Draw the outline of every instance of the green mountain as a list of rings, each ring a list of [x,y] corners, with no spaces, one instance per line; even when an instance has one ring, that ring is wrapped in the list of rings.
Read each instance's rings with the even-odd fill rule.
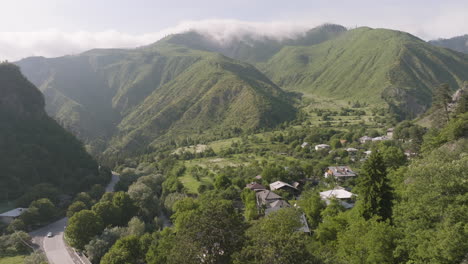
[[[73,136],[67,132],[44,112],[44,98],[40,91],[23,76],[16,65],[1,62],[0,67],[0,166],[3,170],[0,174],[0,200],[16,198],[27,192],[34,185],[44,183],[52,184],[64,192],[74,192],[85,188],[99,181],[97,164],[85,150],[80,142]]]
[[[46,97],[47,112],[88,144],[89,150],[95,153],[105,150],[110,154],[122,150],[140,150],[160,143],[194,134],[209,136],[220,134],[233,130],[250,130],[274,126],[284,121],[294,118],[295,112],[288,95],[252,66],[215,53],[195,50],[163,40],[154,45],[132,50],[94,50],[75,56],[67,56],[53,59],[39,58],[30,58],[17,62],[26,76],[42,90]]]
[[[344,33],[347,29],[343,26],[331,24],[325,24],[314,28],[295,38],[276,39],[271,37],[253,36],[247,35],[240,37],[234,37],[230,40],[222,43],[209,37],[193,31],[182,34],[178,34],[172,35],[163,40],[170,43],[187,47],[193,49],[220,53],[228,57],[254,64],[256,63],[265,62],[278,52],[285,46],[309,46],[321,43],[337,37]]]
[[[467,35],[459,36],[447,39],[441,39],[433,40],[429,41],[429,43],[436,46],[448,48],[457,51],[468,54],[468,33]]]
[[[386,101],[402,114],[412,116],[424,111],[431,104],[431,90],[441,83],[448,83],[455,91],[468,77],[468,55],[433,46],[407,33],[383,29],[359,28],[347,32],[332,40],[311,46],[286,46],[266,63],[259,65],[260,69],[264,71],[267,76],[282,88],[332,98],[346,100],[358,100],[376,104]]]

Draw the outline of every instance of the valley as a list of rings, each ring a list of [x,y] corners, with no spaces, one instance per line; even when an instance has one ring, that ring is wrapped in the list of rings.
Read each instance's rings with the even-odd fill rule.
[[[0,184],[0,231],[0,262],[51,263],[151,264],[248,263],[271,264],[298,263],[463,263],[467,262],[466,218],[468,127],[468,54],[450,49],[449,40],[426,41],[403,31],[365,27],[348,28],[332,24],[324,24],[292,37],[279,38],[248,35],[222,42],[203,31],[190,30],[166,36],[154,43],[131,49],[95,49],[76,54],[52,58],[28,57],[12,63],[0,63],[0,163],[3,169]]]

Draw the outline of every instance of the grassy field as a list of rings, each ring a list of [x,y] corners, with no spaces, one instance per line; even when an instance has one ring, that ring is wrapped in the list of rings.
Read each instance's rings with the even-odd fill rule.
[[[12,257],[0,257],[0,264],[22,264],[24,261],[25,256],[16,256]]]

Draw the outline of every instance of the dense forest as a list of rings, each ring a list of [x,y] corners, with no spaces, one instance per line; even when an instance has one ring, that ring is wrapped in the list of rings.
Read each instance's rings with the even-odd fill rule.
[[[466,198],[468,187],[466,180],[468,141],[468,114],[466,110],[466,101],[458,100],[449,112],[449,118],[436,114],[431,117],[440,127],[427,129],[412,121],[398,122],[394,128],[392,140],[358,143],[364,135],[379,135],[373,129],[365,126],[349,126],[345,129],[323,128],[303,126],[279,129],[262,138],[258,135],[246,135],[217,152],[212,149],[203,154],[187,150],[178,153],[157,152],[134,159],[128,159],[117,168],[122,174],[115,194],[107,193],[94,204],[76,200],[69,208],[70,222],[66,232],[69,243],[86,254],[93,263],[362,263],[463,263],[467,261]],[[281,207],[272,211],[268,204],[259,205],[262,192],[269,192],[268,188],[250,189],[248,184],[255,181],[261,187],[276,181],[304,183],[299,188],[274,190],[271,197],[279,197]],[[336,178],[324,177],[324,171],[336,162],[350,165],[358,172],[357,178],[343,181]],[[353,192],[350,202],[352,208],[338,198],[323,199],[322,191],[340,188]],[[327,143],[332,151],[315,151],[299,144],[306,141],[312,143]],[[215,159],[245,160],[235,166],[208,166]],[[440,86],[434,98],[435,103],[443,99],[445,86]],[[187,183],[187,177],[194,179],[199,187],[194,189]],[[434,104],[431,114],[443,110],[443,105]],[[274,153],[280,148],[289,158]],[[360,150],[355,154],[346,151],[353,147]],[[245,162],[248,156],[253,162]],[[363,153],[368,148],[372,153]]]
[[[2,169],[0,176],[0,201],[12,201],[24,195],[17,203],[25,208],[29,203],[38,198],[45,192],[54,193],[56,199],[58,194],[74,194],[89,187],[94,184],[106,182],[109,177],[99,177],[98,165],[84,149],[82,143],[71,134],[58,125],[55,121],[46,114],[44,108],[44,98],[40,91],[21,74],[19,67],[8,63],[0,63],[0,165]]]
[[[295,39],[239,39],[223,46],[203,34],[193,31],[167,36],[154,44],[134,49],[97,49],[73,56],[53,58],[34,57],[0,65],[0,207],[24,207],[24,211],[10,222],[0,224],[0,257],[22,257],[25,263],[45,263],[46,257],[32,242],[33,231],[60,219],[59,241],[65,241],[73,254],[96,264],[180,264],[213,263],[253,264],[442,263],[468,263],[468,81],[468,55],[433,45],[405,32],[363,27],[349,30],[339,25],[324,25],[308,31]],[[116,186],[104,187],[118,177]]]

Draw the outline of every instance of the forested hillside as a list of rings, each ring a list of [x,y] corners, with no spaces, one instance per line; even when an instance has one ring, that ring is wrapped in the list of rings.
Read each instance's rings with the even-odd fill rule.
[[[347,32],[332,40],[318,45],[307,47],[287,47],[283,49],[265,64],[259,66],[273,81],[286,90],[294,90],[330,98],[349,100],[361,100],[371,103],[386,102],[400,111],[403,116],[412,117],[423,112],[430,106],[432,90],[441,83],[448,83],[453,90],[457,89],[468,77],[468,56],[445,49],[435,47],[407,33],[383,29],[359,28]]]
[[[447,39],[442,39],[432,40],[428,42],[431,44],[437,46],[451,49],[459,52],[468,53],[468,35],[462,35],[464,36],[459,36]]]
[[[295,113],[290,96],[280,89],[254,67],[213,53],[192,50],[162,41],[156,45],[133,50],[93,50],[77,56],[68,56],[54,59],[30,58],[17,62],[24,74],[45,93],[47,112],[86,143],[92,153],[96,154],[106,150],[113,153],[123,150],[132,151],[145,148],[158,138],[160,143],[184,139],[189,135],[204,134],[210,136],[216,131],[229,134],[233,131],[252,130],[270,127],[294,118]]]
[[[98,165],[84,149],[81,143],[71,134],[58,125],[53,119],[48,116],[44,110],[44,98],[40,91],[23,76],[17,66],[7,63],[0,63],[0,165],[2,169],[0,176],[0,200],[12,200],[31,190],[37,184],[50,184],[62,192],[72,193],[90,186],[95,183],[107,180],[98,178]]]

